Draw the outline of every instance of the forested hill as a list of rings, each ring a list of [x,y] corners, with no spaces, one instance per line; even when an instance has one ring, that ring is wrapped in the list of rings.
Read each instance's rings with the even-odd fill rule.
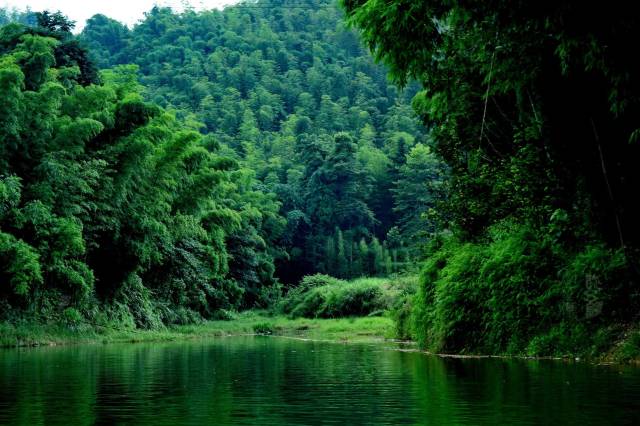
[[[281,250],[276,274],[286,282],[296,282],[302,275],[319,270],[340,277],[381,274],[397,268],[408,257],[406,248],[415,246],[429,229],[421,219],[435,201],[426,186],[443,174],[442,166],[429,154],[422,128],[409,103],[416,91],[410,87],[402,93],[387,80],[385,68],[376,65],[354,31],[345,28],[342,9],[332,0],[269,0],[244,3],[218,11],[174,13],[170,9],[154,8],[131,30],[103,15],[90,18],[80,38],[88,45],[97,63],[105,69],[120,64],[137,64],[146,99],[175,112],[179,119],[187,121],[221,145],[221,151],[255,172],[260,191],[276,193],[287,228],[271,245]],[[402,169],[412,147],[420,142],[408,166]],[[233,261],[247,262],[247,256],[239,253]],[[231,245],[244,244],[248,241],[231,241]],[[248,263],[237,270],[252,269]]]
[[[355,33],[345,28],[337,5],[327,1],[247,2],[219,11],[173,13],[170,9],[153,8],[133,30],[99,14],[90,19],[79,38],[71,34],[75,25],[60,13],[3,12],[0,33],[0,141],[0,280],[0,317],[11,320],[57,319],[149,327],[215,317],[227,310],[269,305],[282,293],[281,283],[295,283],[306,274],[321,272],[344,278],[388,274],[399,270],[418,254],[425,237],[436,226],[432,209],[441,197],[446,167],[432,154],[427,138],[409,103],[416,90],[399,91],[361,46]]]
[[[343,301],[347,314],[376,294],[368,284],[344,287],[344,281],[327,276],[299,278],[318,272],[342,278],[393,274],[412,264],[423,265],[416,296],[402,289],[392,308],[399,335],[414,338],[433,351],[535,354],[601,354],[623,338],[637,343],[640,302],[640,230],[637,203],[640,94],[640,60],[628,50],[628,41],[638,39],[640,24],[630,5],[599,10],[580,2],[453,2],[434,0],[342,0],[341,5],[323,0],[257,0],[213,11],[175,13],[169,9],[154,8],[132,29],[101,15],[91,18],[80,36],[72,35],[73,24],[60,13],[1,12],[0,44],[0,281],[0,318],[9,320],[61,318],[146,327],[224,316],[227,310],[274,306],[285,290],[313,316],[326,299]],[[361,38],[386,69],[376,64],[359,42]]]

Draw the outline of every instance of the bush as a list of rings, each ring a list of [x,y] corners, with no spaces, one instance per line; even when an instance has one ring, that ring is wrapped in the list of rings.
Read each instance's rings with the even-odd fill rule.
[[[136,328],[136,322],[130,310],[126,305],[117,302],[101,305],[93,305],[87,314],[88,322],[93,325],[97,326],[99,330],[108,329],[131,330]]]
[[[563,319],[558,314],[558,305],[560,301],[554,287],[557,282],[557,270],[562,258],[554,254],[552,242],[540,237],[540,233],[527,226],[517,226],[498,230],[493,236],[491,243],[484,248],[484,256],[478,271],[478,279],[486,298],[483,302],[485,317],[479,320],[485,325],[486,331],[477,342],[476,347],[484,351],[492,351],[496,350],[509,353],[520,353],[532,338],[551,324],[556,324]]]
[[[416,331],[421,329],[423,333],[418,332],[419,341],[424,345],[436,350],[450,351],[470,345],[476,346],[482,341],[483,331],[480,326],[486,314],[483,300],[486,296],[483,288],[483,284],[479,279],[478,272],[485,255],[480,246],[468,244],[459,247],[456,251],[447,253],[449,258],[445,268],[439,272],[438,280],[433,282],[424,281],[423,294],[423,300],[428,300],[433,303],[425,314],[429,325],[425,327],[416,327]],[[432,299],[428,298],[431,293]]]
[[[306,291],[317,287],[339,285],[346,284],[346,281],[323,274],[313,274],[315,275],[306,276],[302,279],[298,288]]]
[[[392,315],[395,327],[395,338],[403,340],[410,340],[415,337],[411,321],[412,303],[412,297],[403,297],[392,311]]]
[[[395,326],[395,338],[403,340],[411,340],[415,338],[415,332],[413,328],[412,317],[413,305],[417,289],[417,283],[416,276],[405,276],[397,277],[390,283],[389,290],[384,293],[385,304],[391,307],[389,310]]]
[[[238,315],[235,311],[228,310],[224,309],[218,309],[214,314],[212,318],[215,320],[227,321],[231,321],[237,319]]]
[[[267,335],[273,334],[274,328],[275,327],[271,324],[266,322],[262,323],[257,323],[253,325],[253,329],[256,334]]]
[[[340,286],[331,286],[323,287],[324,291],[319,292],[323,297],[323,302],[317,312],[316,316],[327,318],[334,318],[352,316],[365,316],[377,310],[385,308],[382,302],[382,291],[379,285],[364,282],[366,283],[350,283]]]
[[[69,307],[64,310],[62,314],[64,323],[70,326],[76,326],[81,323],[83,319],[81,314],[76,308]]]
[[[318,317],[325,299],[325,296],[322,290],[313,289],[308,292],[300,294],[297,298],[295,294],[291,299],[293,307],[290,311],[284,313],[290,313],[293,318],[303,317],[312,318]]]
[[[258,296],[255,305],[259,308],[268,308],[274,306],[278,304],[282,296],[282,284],[277,282],[272,285],[266,285],[262,287],[258,290]]]
[[[608,249],[601,245],[590,245],[578,252],[572,252],[559,242],[550,228],[536,228],[528,225],[504,223],[491,229],[486,242],[463,244],[451,238],[433,243],[421,275],[418,292],[413,301],[414,306],[412,316],[413,330],[421,345],[434,351],[498,353],[543,355],[590,354],[601,350],[609,332],[602,327],[614,320],[631,319],[638,306],[637,298],[628,299],[628,294],[637,295],[639,291],[632,291],[627,266],[621,251]]]
[[[324,275],[318,274],[311,276],[304,277],[299,286],[289,291],[278,307],[280,311],[293,317],[322,318],[333,318],[353,316],[364,316],[389,309],[393,302],[391,286],[388,280],[376,278],[361,279],[349,282]]]
[[[304,316],[310,316],[312,311],[316,309],[312,307],[308,308],[310,313],[306,314],[302,306],[298,306],[308,291],[314,288],[332,285],[341,285],[347,282],[324,274],[313,274],[315,275],[306,276],[302,279],[298,286],[290,289],[284,298],[281,299],[277,305],[280,312],[290,314],[297,308],[302,309],[301,312],[296,314],[297,317]],[[311,300],[309,300],[307,304],[311,304]]]
[[[117,293],[115,299],[117,303],[127,307],[137,327],[145,329],[158,329],[164,326],[162,320],[157,304],[154,303],[150,290],[144,286],[139,276],[135,274],[131,274]]]
[[[617,356],[619,360],[623,361],[640,360],[640,331],[633,331],[622,345],[618,351]]]
[[[624,254],[621,249],[611,250],[600,244],[587,246],[583,251],[574,256],[571,261],[562,269],[561,286],[556,290],[563,300],[563,310],[568,319],[585,319],[595,323],[604,318],[616,318],[622,320],[634,316],[637,312],[639,292],[628,274],[628,269]]]
[[[156,304],[156,311],[160,312],[160,317],[163,324],[170,325],[178,325],[197,324],[202,323],[203,319],[201,314],[191,309],[186,308],[182,306],[171,306]]]

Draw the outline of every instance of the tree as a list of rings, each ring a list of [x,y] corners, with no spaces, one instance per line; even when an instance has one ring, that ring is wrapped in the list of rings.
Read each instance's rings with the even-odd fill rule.
[[[333,214],[328,217],[327,225],[337,225],[344,229],[362,227],[366,228],[372,226],[375,221],[374,215],[365,202],[365,177],[362,172],[357,166],[356,159],[356,152],[357,146],[349,135],[345,133],[339,133],[334,136],[333,150],[327,158],[323,168],[324,175],[332,198],[328,202],[334,202]]]
[[[357,246],[357,250],[359,267],[360,275],[368,276],[372,275],[372,265],[369,248],[364,238],[361,238]]]
[[[338,228],[336,231],[337,260],[336,271],[336,276],[340,278],[345,278],[349,277],[349,261],[345,245],[344,237],[342,231]]]
[[[640,228],[636,219],[640,211],[633,197],[640,179],[635,163],[639,151],[637,114],[640,109],[640,90],[635,80],[640,70],[640,60],[627,52],[628,41],[639,36],[638,18],[627,3],[610,8],[594,8],[575,1],[526,3],[502,1],[482,2],[342,0],[350,24],[358,28],[376,59],[386,64],[393,81],[404,87],[415,78],[422,87],[411,102],[429,130],[429,147],[448,165],[448,196],[440,208],[446,227],[432,240],[415,305],[416,329],[422,344],[436,350],[522,352],[542,341],[564,342],[581,330],[585,348],[591,346],[603,323],[627,316],[627,301],[638,296],[637,286],[619,285],[622,275],[630,283],[638,283]],[[597,321],[581,320],[571,313],[548,309],[554,294],[561,294],[560,301],[579,300],[588,279],[580,266],[586,257],[597,260],[611,302]],[[428,153],[417,145],[411,163],[401,167],[396,194],[400,211],[408,218],[409,205],[416,201],[417,190],[402,200],[401,192],[417,175],[418,156],[427,162]],[[561,351],[552,343],[546,351]]]
[[[368,242],[373,234],[381,239],[395,222],[391,189],[395,167],[389,160],[389,149],[385,146],[395,132],[407,132],[420,141],[419,119],[409,113],[409,96],[390,89],[382,68],[375,65],[365,50],[353,47],[357,40],[355,33],[340,26],[342,12],[324,0],[310,0],[304,18],[285,4],[269,4],[268,8],[231,7],[224,10],[182,14],[163,8],[156,8],[131,30],[99,14],[89,21],[80,37],[93,51],[101,66],[110,67],[124,63],[137,64],[144,87],[144,99],[174,111],[178,119],[198,129],[198,121],[206,125],[202,130],[218,147],[219,152],[238,161],[240,167],[253,170],[262,190],[273,191],[280,197],[282,215],[290,219],[284,239],[276,242],[292,255],[278,266],[282,278],[293,283],[320,266],[327,236],[334,235],[338,225],[344,234],[346,251],[350,251],[351,229],[357,242],[363,236]],[[334,149],[347,143],[333,140],[342,131],[355,143],[355,151],[340,153]]]
[[[401,233],[401,239],[413,247],[428,241],[429,235],[443,228],[437,220],[436,208],[443,203],[446,192],[445,188],[446,170],[444,165],[431,151],[428,147],[418,143],[411,150],[406,158],[406,163],[399,168],[399,177],[395,183],[393,191],[394,197],[394,211],[398,216],[398,222]]]
[[[216,316],[219,310],[261,305],[266,288],[278,288],[274,273],[274,257],[279,256],[277,244],[285,224],[278,212],[280,206],[273,195],[259,190],[253,172],[218,154],[214,145],[192,129],[192,125],[141,99],[135,66],[116,67],[104,74],[105,84],[86,84],[72,50],[75,42],[71,35],[58,40],[26,27],[12,25],[1,28],[0,86],[3,90],[0,177],[0,279],[10,285],[0,291],[3,318],[27,313],[36,320],[41,315],[58,315],[71,308],[82,318],[94,321],[116,312],[119,318],[142,327],[157,327],[164,323],[183,323]],[[61,24],[56,16],[46,21],[58,32]],[[77,51],[88,60],[84,50]]]
[[[37,12],[35,13],[37,25],[42,28],[46,29],[52,32],[66,33],[70,34],[75,27],[75,21],[70,20],[63,14],[59,11],[52,13],[48,11],[41,12]]]
[[[334,236],[330,235],[325,238],[324,263],[324,268],[327,273],[337,273],[337,252]]]
[[[373,237],[370,246],[370,255],[372,266],[372,270],[374,275],[383,275],[385,271],[385,264],[383,248],[379,241],[376,237]]]

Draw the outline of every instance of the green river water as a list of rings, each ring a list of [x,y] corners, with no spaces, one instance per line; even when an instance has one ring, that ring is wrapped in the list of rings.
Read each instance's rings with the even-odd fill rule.
[[[168,343],[78,346],[0,350],[0,424],[38,425],[42,424],[81,425],[89,424],[194,425],[240,424],[251,425],[337,424],[342,425],[424,424],[429,425],[565,425],[640,424],[640,368],[603,366],[567,362],[493,359],[451,359],[395,350],[390,346],[309,342],[280,338],[256,337],[232,337],[217,339]]]

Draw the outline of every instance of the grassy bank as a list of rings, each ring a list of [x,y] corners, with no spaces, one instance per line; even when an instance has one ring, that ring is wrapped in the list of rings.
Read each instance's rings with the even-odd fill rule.
[[[0,346],[5,347],[123,342],[166,341],[236,335],[263,334],[318,340],[360,342],[368,342],[394,338],[398,335],[393,316],[394,306],[415,287],[415,278],[363,278],[351,281],[345,281],[322,275],[314,275],[304,279],[300,285],[288,293],[269,311],[249,311],[238,314],[231,314],[228,320],[207,321],[194,324],[159,327],[151,329],[134,329],[124,323],[121,327],[117,322],[111,323],[89,324],[85,319],[77,318],[72,322],[61,320],[48,323],[0,323]]]
[[[71,325],[62,323],[39,324],[35,323],[0,323],[0,347],[137,342],[170,341],[185,339],[202,339],[224,336],[262,334],[316,340],[343,342],[379,342],[392,339],[419,340],[419,333],[415,333],[415,294],[418,278],[411,276],[388,278],[362,278],[350,281],[345,281],[323,275],[308,276],[296,287],[290,291],[269,311],[249,311],[238,314],[231,314],[228,320],[208,321],[190,325],[170,326],[148,330],[80,324]],[[522,350],[449,350],[442,348],[425,347],[429,352],[469,356],[485,355],[539,357],[580,358],[598,362],[637,362],[640,358],[640,328],[628,325],[609,328],[602,336],[600,345],[586,350],[578,348],[555,353],[548,351],[533,353]]]
[[[0,347],[16,347],[50,345],[93,344],[136,342],[171,341],[183,339],[203,339],[215,337],[250,334],[266,334],[317,340],[349,342],[374,342],[392,338],[394,333],[393,321],[386,317],[372,317],[325,319],[290,319],[283,316],[273,316],[259,312],[246,312],[229,321],[211,321],[193,325],[169,327],[155,330],[119,330],[87,325],[71,327],[58,324],[23,324],[17,325],[6,323],[0,324]]]
[[[347,343],[378,343],[396,338],[396,325],[391,317],[361,317],[326,319],[289,318],[281,315],[270,315],[265,312],[248,311],[238,315],[235,319],[228,321],[211,321],[193,325],[170,327],[158,330],[116,330],[87,326],[71,328],[61,324],[30,324],[16,325],[5,323],[0,323],[0,348],[64,345],[177,341],[189,339],[205,339],[239,335],[260,334],[323,341],[329,341]],[[640,331],[634,330],[627,333],[624,338],[608,351],[590,360],[595,362],[624,363],[640,363]],[[452,355],[466,357],[475,355]],[[441,356],[451,356],[446,354],[437,354]]]

